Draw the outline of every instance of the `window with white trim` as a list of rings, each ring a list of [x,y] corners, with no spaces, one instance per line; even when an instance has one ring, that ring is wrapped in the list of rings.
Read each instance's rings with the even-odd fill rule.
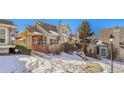
[[[5,29],[0,29],[0,43],[5,43]]]

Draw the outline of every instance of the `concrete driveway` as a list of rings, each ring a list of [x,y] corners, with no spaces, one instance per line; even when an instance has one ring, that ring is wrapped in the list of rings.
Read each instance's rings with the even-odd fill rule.
[[[24,62],[20,61],[19,58],[25,56],[23,55],[0,55],[0,73],[23,73],[28,72],[25,66]]]

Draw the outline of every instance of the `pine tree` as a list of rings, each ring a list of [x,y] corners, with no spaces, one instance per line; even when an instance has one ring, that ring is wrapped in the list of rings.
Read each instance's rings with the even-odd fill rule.
[[[86,21],[82,22],[82,23],[79,28],[78,30],[80,42],[81,43],[83,44],[83,49],[84,53],[87,53],[87,48],[88,44],[92,43],[91,42],[91,38],[93,34],[93,32],[91,30],[89,23]]]

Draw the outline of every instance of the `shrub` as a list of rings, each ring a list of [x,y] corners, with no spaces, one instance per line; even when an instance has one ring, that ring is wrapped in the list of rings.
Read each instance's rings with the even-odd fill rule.
[[[60,45],[60,51],[63,52],[64,52],[65,46],[64,42],[63,44]]]
[[[31,54],[31,49],[27,49],[26,47],[20,45],[16,45],[15,48],[18,49],[19,49],[19,53],[29,55]]]
[[[91,57],[97,59],[98,58],[96,53],[89,53],[91,52],[84,54],[89,57]]]
[[[83,66],[83,71],[85,71],[87,73],[99,73],[104,71],[101,65],[95,62],[91,62],[87,61],[86,63],[87,64]]]
[[[61,50],[60,52],[60,46],[56,46],[58,45],[54,46],[49,46],[49,52],[55,54],[60,54]]]
[[[75,43],[75,44],[77,48],[78,49],[82,49],[83,45],[80,43]]]
[[[49,52],[55,54],[60,54],[60,52],[63,52],[70,53],[76,50],[77,48],[75,44],[65,43],[62,44],[57,46],[58,45],[53,46],[55,45],[51,46],[53,45],[49,46]]]
[[[69,53],[75,51],[77,48],[75,44],[73,44],[65,43],[64,46],[64,52]]]

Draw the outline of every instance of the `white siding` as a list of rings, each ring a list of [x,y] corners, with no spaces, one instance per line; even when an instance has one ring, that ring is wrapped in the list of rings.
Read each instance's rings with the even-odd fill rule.
[[[0,29],[4,29],[5,31],[5,43],[2,43],[3,44],[9,44],[9,40],[10,40],[9,36],[9,32],[7,28],[5,27],[0,27]],[[1,43],[0,43],[0,44],[1,44]]]

